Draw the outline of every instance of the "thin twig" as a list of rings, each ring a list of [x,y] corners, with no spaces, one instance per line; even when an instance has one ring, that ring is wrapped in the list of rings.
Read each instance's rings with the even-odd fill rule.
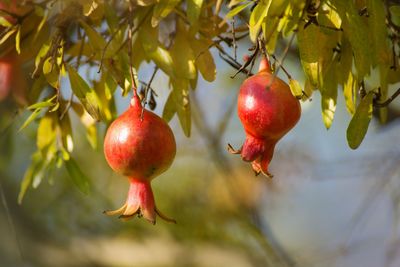
[[[129,20],[128,37],[129,47],[128,45],[129,62],[130,66],[129,67],[131,79],[133,94],[135,98],[137,95],[137,87],[136,82],[134,76],[133,70],[132,55],[133,57],[132,50],[133,43],[132,41],[133,31],[132,33],[133,25],[133,16],[132,18],[133,13],[132,10],[133,12],[132,4],[130,4],[129,7]]]
[[[236,19],[232,18],[232,23],[231,21],[232,27],[232,41],[234,53],[234,59],[237,60],[237,45],[236,41],[235,26],[235,20]]]
[[[250,57],[249,60],[245,61],[244,63],[233,76],[231,76],[232,79],[235,78],[238,73],[242,72],[242,70],[243,70],[252,63],[252,65],[254,65],[254,61],[256,57],[257,56],[259,51],[259,46],[257,42],[254,51]],[[247,76],[250,76],[248,75],[251,71],[251,68],[250,70],[247,74]]]
[[[154,69],[154,70],[150,79],[145,88],[145,95],[142,101],[143,105],[142,103],[142,108],[141,117],[143,120],[143,116],[145,108],[145,107],[147,103],[146,98],[147,100],[148,93],[152,82],[155,77],[156,74],[159,69],[157,66]]]
[[[122,28],[127,20],[127,18],[123,20],[115,32],[113,33],[103,49],[101,58],[99,68],[97,73],[100,73],[102,68],[105,55],[106,51],[108,48],[108,47],[112,41]]]
[[[283,53],[283,55],[279,62],[278,60],[278,65],[276,69],[273,74],[273,76],[266,88],[269,89],[278,73],[281,68],[291,46],[295,36],[295,34],[292,34],[292,36],[287,45]]]
[[[375,99],[373,104],[375,108],[382,108],[386,107],[396,98],[400,95],[400,88],[398,88],[396,92],[393,95],[383,102],[379,102],[379,97],[376,101]]]
[[[284,72],[288,78],[289,80],[293,78],[292,77],[289,73],[283,66],[283,63],[282,65],[273,53],[271,56],[275,61],[277,63],[281,66],[281,68]]]

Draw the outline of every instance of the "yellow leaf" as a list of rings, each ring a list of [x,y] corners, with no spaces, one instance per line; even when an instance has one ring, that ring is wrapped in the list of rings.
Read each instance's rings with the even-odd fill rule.
[[[249,25],[249,30],[250,38],[252,42],[256,42],[257,37],[263,21],[266,16],[267,16],[269,7],[272,1],[268,0],[265,4],[264,1],[260,1],[257,5],[253,10],[250,16]]]
[[[373,105],[374,92],[370,91],[361,101],[357,108],[357,109],[348,127],[347,132],[347,139],[349,146],[353,149],[357,149],[363,140],[367,132],[368,128],[370,122],[372,117]]]

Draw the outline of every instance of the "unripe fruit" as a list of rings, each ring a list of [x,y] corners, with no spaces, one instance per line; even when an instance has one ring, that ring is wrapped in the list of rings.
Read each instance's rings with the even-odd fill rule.
[[[107,131],[104,143],[104,151],[106,159],[112,169],[116,172],[129,178],[130,187],[126,203],[119,209],[115,211],[107,211],[106,214],[111,215],[119,214],[121,218],[129,218],[135,215],[142,216],[152,223],[155,223],[157,215],[170,222],[174,222],[174,220],[168,218],[161,213],[156,207],[150,183],[152,179],[164,172],[169,168],[173,161],[176,153],[176,142],[172,131],[166,122],[155,114],[142,108],[141,103],[136,93],[131,101],[130,106],[126,111],[111,124]]]
[[[265,57],[260,62],[259,72],[255,75],[245,80],[241,86],[238,99],[238,114],[244,128],[246,135],[246,139],[242,147],[239,151],[235,151],[230,147],[231,152],[237,154],[241,154],[242,159],[252,163],[252,167],[257,176],[261,172],[268,176],[272,177],[268,170],[269,164],[273,156],[275,145],[289,130],[293,128],[300,118],[301,112],[301,108],[298,100],[293,96],[289,87],[286,83],[271,73],[269,63]]]

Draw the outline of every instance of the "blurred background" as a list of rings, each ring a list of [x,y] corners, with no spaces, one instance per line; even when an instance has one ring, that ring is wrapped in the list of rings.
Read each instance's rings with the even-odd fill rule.
[[[58,170],[37,188],[28,190],[22,205],[16,204],[21,181],[35,147],[35,136],[37,125],[33,124],[21,132],[17,131],[28,115],[28,111],[20,112],[8,101],[1,102],[0,177],[0,266],[194,266],[230,266],[234,267],[263,266],[371,266],[400,266],[399,220],[400,188],[400,120],[393,119],[384,127],[373,119],[366,137],[360,148],[354,151],[349,148],[346,141],[346,129],[350,119],[345,108],[343,96],[339,95],[335,119],[330,130],[326,130],[321,118],[319,93],[315,92],[311,101],[302,102],[302,118],[295,128],[278,143],[270,168],[274,179],[254,175],[249,164],[242,162],[239,156],[230,155],[226,149],[228,142],[238,149],[244,141],[244,133],[236,114],[236,98],[239,87],[245,78],[241,73],[234,79],[228,78],[236,72],[215,54],[217,66],[217,81],[210,83],[200,80],[196,91],[191,91],[192,111],[192,136],[186,139],[175,116],[170,124],[176,136],[178,149],[175,161],[169,170],[153,181],[153,189],[158,207],[167,215],[178,220],[176,225],[159,220],[155,226],[138,217],[128,222],[103,215],[102,211],[119,207],[125,201],[129,181],[111,171],[103,157],[102,144],[105,127],[99,124],[99,145],[97,151],[92,150],[76,117],[72,117],[75,145],[74,156],[83,171],[91,179],[91,193],[84,196],[73,184],[64,168]],[[158,95],[156,113],[160,115],[169,91],[167,77],[159,72],[152,84]],[[290,53],[284,64],[293,77],[302,81],[301,70],[296,54]],[[129,98],[122,98],[118,90],[117,110],[121,114],[128,105]],[[140,69],[139,78],[148,80],[154,67],[150,65]],[[241,43],[238,55],[244,55],[249,44]],[[399,112],[399,101],[392,102],[392,112]],[[68,96],[69,82],[63,85]]]

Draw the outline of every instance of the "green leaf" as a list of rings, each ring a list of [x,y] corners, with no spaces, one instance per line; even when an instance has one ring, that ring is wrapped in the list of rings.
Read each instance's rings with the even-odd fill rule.
[[[322,118],[325,126],[328,130],[330,128],[333,121],[336,108],[337,98],[338,83],[336,75],[337,66],[334,61],[330,66],[327,72],[324,76],[324,86],[321,91],[321,102]]]
[[[264,37],[266,41],[266,48],[268,53],[270,54],[274,53],[277,41],[279,36],[279,32],[277,28],[279,24],[280,20],[280,18],[267,16],[262,24],[262,29]]]
[[[0,15],[0,26],[1,26],[5,28],[11,27],[12,25],[8,20]]]
[[[204,79],[209,82],[213,82],[215,80],[216,76],[216,66],[213,58],[212,55],[209,50],[209,45],[207,41],[205,40],[199,40],[194,38],[190,40],[191,44],[195,57],[195,63],[201,74]]]
[[[74,145],[72,135],[72,131],[70,119],[68,112],[66,113],[65,113],[63,117],[59,122],[59,124],[61,132],[61,139],[63,148],[68,152],[72,152]]]
[[[239,5],[229,11],[226,16],[227,19],[231,18],[238,14],[243,10],[252,4],[253,4],[253,2],[249,2],[241,5]]]
[[[372,36],[373,52],[372,56],[375,62],[381,65],[390,65],[385,63],[390,62],[391,58],[389,46],[388,41],[388,33],[386,25],[386,16],[385,5],[381,1],[375,0],[367,0],[367,8],[369,16],[368,19],[369,24],[368,31]]]
[[[159,1],[155,6],[153,12],[153,16],[151,20],[151,23],[152,27],[156,27],[161,19],[165,18],[165,17],[171,13],[171,12],[180,1],[181,0],[162,0],[164,1]]]
[[[347,132],[347,139],[349,146],[353,149],[357,149],[363,140],[366,134],[370,122],[372,117],[374,92],[370,91],[361,101],[348,127]]]
[[[181,79],[177,80],[172,79],[170,80],[173,89],[171,93],[177,115],[183,131],[186,136],[189,137],[191,133],[191,112],[189,94],[189,84],[188,80]],[[164,118],[169,118],[173,112],[173,107],[172,112],[167,110],[167,111],[164,110],[165,116],[163,115]],[[167,113],[165,112],[169,112],[169,114]]]
[[[198,24],[199,16],[200,18],[201,9],[203,4],[203,0],[188,0],[187,3],[187,16],[189,21],[192,26],[196,26]]]
[[[103,50],[106,45],[106,42],[99,32],[95,30],[90,26],[87,24],[82,20],[79,21],[79,22],[84,29],[89,39],[89,43],[95,51],[99,52]]]
[[[105,12],[105,17],[108,25],[112,33],[116,31],[118,27],[119,21],[118,15],[116,14],[116,10],[106,1],[104,1],[104,6],[105,6],[104,10]]]
[[[357,70],[358,77],[362,78],[369,74],[371,68],[373,57],[371,56],[373,51],[372,51],[370,43],[365,41],[369,39],[369,31],[370,29],[368,25],[358,13],[358,11],[353,1],[343,0],[339,0],[335,1],[331,1],[331,4],[336,6],[337,10],[339,14],[342,19],[342,26],[344,35],[347,37],[351,44],[354,56],[355,65]]]
[[[168,97],[166,103],[165,103],[163,112],[162,117],[165,121],[169,122],[173,117],[176,113],[176,104],[174,100],[173,92],[171,92]]]
[[[41,155],[37,150],[32,156],[31,164],[30,165],[25,172],[24,177],[21,183],[19,195],[18,193],[18,204],[22,204],[23,199],[29,187],[32,183],[33,179],[42,160]]]
[[[343,86],[345,100],[346,102],[346,107],[348,111],[350,114],[354,114],[355,110],[356,100],[356,94],[357,82],[354,77],[352,72],[350,71],[348,74],[347,80]]]
[[[271,0],[267,0],[265,4],[264,1],[260,1],[257,5],[253,10],[250,16],[249,25],[249,30],[250,38],[252,42],[256,42],[257,37],[262,23],[264,19],[267,15],[268,14],[268,10],[272,1]]]
[[[6,41],[7,41],[9,37],[17,31],[17,27],[13,27],[11,28],[7,28],[9,29],[5,32],[7,33],[2,34],[2,36],[0,40],[0,44],[2,44]]]
[[[73,158],[68,159],[70,160],[65,161],[65,165],[69,175],[74,183],[82,193],[87,194],[89,194],[90,190],[90,181],[87,176],[83,173]]]
[[[353,53],[350,42],[349,42],[347,38],[343,37],[342,40],[340,50],[340,59],[337,64],[337,70],[336,74],[338,79],[338,83],[342,85],[344,87],[348,80],[349,74],[352,70],[353,60]]]
[[[79,99],[87,111],[94,119],[98,121],[102,119],[101,109],[100,102],[96,93],[76,71],[73,67],[68,66],[67,70],[68,70],[69,77],[71,88],[74,93]]]
[[[139,40],[134,43],[140,43],[143,49],[148,60],[153,60],[155,64],[169,76],[174,76],[174,63],[171,56],[170,52],[163,47],[158,40],[158,31],[156,28],[152,28],[149,24],[144,24],[139,31]]]
[[[190,80],[195,78],[196,74],[195,57],[188,38],[187,37],[188,33],[185,31],[184,26],[180,25],[178,29],[177,33],[175,37],[174,43],[170,51],[171,51],[172,62],[174,63],[174,70],[173,68],[174,77],[186,79]]]
[[[19,129],[18,132],[22,131],[25,127],[26,127],[34,120],[35,120],[40,113],[41,108],[37,108],[39,109],[35,109],[32,113],[23,124]]]
[[[54,105],[55,104],[51,102],[55,99],[56,99],[57,95],[54,95],[54,96],[50,98],[45,101],[36,103],[27,107],[27,109],[33,110],[34,109],[40,108],[49,107]]]
[[[301,62],[303,69],[306,75],[313,86],[319,88],[319,89],[323,87],[323,75],[326,70],[326,66],[332,61],[333,53],[333,49],[337,43],[337,35],[328,35],[321,31],[319,27],[312,24],[304,29],[305,22],[302,22],[299,26],[299,31],[297,35],[298,41],[299,50]]]
[[[391,14],[392,20],[395,24],[395,25],[400,26],[400,6],[398,5],[394,5],[389,7],[389,10]]]
[[[95,124],[90,124],[86,129],[86,137],[90,145],[93,149],[96,149],[98,145],[97,130],[97,128]]]
[[[289,79],[289,86],[292,93],[297,99],[301,99],[303,95],[303,92],[301,87],[298,81],[294,79]]]
[[[35,58],[35,68],[34,73],[36,73],[38,68],[39,68],[41,63],[43,63],[44,60],[50,48],[50,45],[46,43],[45,43],[41,46],[40,50]]]
[[[56,138],[56,129],[57,117],[56,117],[50,113],[48,113],[43,117],[42,117],[39,123],[38,129],[37,132],[37,143],[36,143],[39,150],[39,151],[44,152],[45,149],[51,144],[55,142]]]

